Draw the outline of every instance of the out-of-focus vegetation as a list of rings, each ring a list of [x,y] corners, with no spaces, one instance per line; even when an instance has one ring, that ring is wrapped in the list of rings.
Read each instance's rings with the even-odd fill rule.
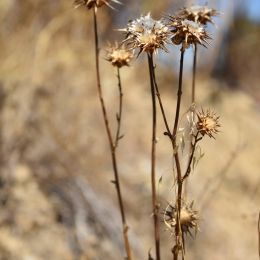
[[[72,1],[34,0],[21,1],[0,1],[0,171],[0,259],[14,260],[19,259],[122,259],[122,246],[120,224],[114,187],[110,182],[112,178],[111,163],[107,153],[107,144],[97,98],[94,77],[92,15],[84,10],[73,10]],[[221,116],[222,133],[216,141],[208,140],[203,143],[202,149],[208,149],[207,158],[202,160],[192,177],[191,195],[196,201],[196,206],[201,212],[201,230],[195,242],[190,238],[187,259],[235,259],[257,259],[257,220],[260,202],[259,156],[260,152],[259,103],[259,23],[250,21],[246,16],[224,13],[223,18],[226,22],[217,29],[215,37],[220,41],[199,57],[200,69],[198,80],[198,102],[214,107]],[[148,250],[153,246],[150,192],[150,120],[147,116],[151,109],[149,96],[148,73],[139,59],[129,68],[122,71],[125,102],[123,129],[125,136],[120,145],[120,169],[122,173],[123,193],[129,218],[130,236],[137,259],[146,259]],[[182,6],[181,1],[136,1],[126,2],[116,11],[103,8],[99,15],[103,43],[122,36],[111,28],[122,28],[128,20],[150,10],[157,18],[164,12],[170,12]],[[172,177],[168,143],[163,134],[163,125],[159,122],[158,175],[163,177],[158,187],[161,195],[171,201],[169,184]],[[175,86],[171,85],[177,71],[168,65],[169,58],[160,60],[157,56],[158,83],[162,89],[162,96],[170,114],[175,103]],[[104,91],[107,104],[114,104],[117,99],[115,71],[104,61],[102,67]],[[171,239],[168,232],[162,232],[163,259],[171,259],[170,245]],[[190,86],[188,68],[185,72],[185,88]],[[113,121],[115,112],[110,106],[109,113]],[[171,55],[172,63],[178,62],[178,56]],[[189,100],[184,100],[183,113],[189,104]],[[168,201],[161,201],[162,206],[166,205]],[[215,142],[213,151],[210,142]],[[234,19],[224,19],[228,15]]]
[[[258,57],[260,56],[260,36],[259,23],[253,22],[246,17],[241,15],[237,16],[229,30],[226,34],[226,41],[223,45],[225,55],[224,59],[219,67],[222,75],[222,79],[226,80],[231,87],[236,87],[241,88],[254,97],[259,103],[260,94],[259,81],[258,76],[260,65],[260,61]]]

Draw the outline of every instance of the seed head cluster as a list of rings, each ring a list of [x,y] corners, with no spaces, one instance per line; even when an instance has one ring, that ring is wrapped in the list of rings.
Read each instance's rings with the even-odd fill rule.
[[[196,124],[196,127],[198,131],[202,136],[207,135],[211,138],[215,138],[213,135],[218,133],[219,132],[218,128],[220,127],[219,120],[219,116],[216,115],[215,112],[209,110],[205,111],[203,109],[199,112],[197,112],[197,116],[198,120]]]
[[[204,27],[197,23],[189,20],[185,19],[184,20],[179,17],[169,16],[169,18],[170,22],[168,26],[170,27],[172,34],[171,39],[174,44],[178,45],[182,44],[182,50],[184,50],[190,47],[190,45],[195,44],[202,44],[205,48],[207,43],[208,45],[207,39],[211,39],[210,38],[206,31]]]
[[[119,45],[117,42],[113,45],[109,44],[109,45],[106,50],[106,58],[112,65],[117,67],[120,68],[124,66],[129,66],[129,64],[133,57],[133,51],[127,50],[124,45]]]
[[[121,30],[126,33],[126,37],[125,42],[130,45],[134,49],[139,48],[140,52],[138,53],[144,52],[153,53],[158,51],[158,49],[162,49],[167,52],[165,45],[170,32],[167,26],[160,20],[154,20],[151,16],[149,12],[146,16],[142,16],[139,18],[128,23],[127,28]]]
[[[111,4],[112,2],[120,4],[120,2],[116,0],[75,0],[74,2],[75,8],[82,6],[84,6],[88,8],[89,9],[97,7],[98,8],[103,6],[104,5],[105,5],[113,9],[112,5]]]
[[[210,23],[214,24],[212,17],[220,15],[219,14],[219,12],[217,10],[210,8],[206,6],[192,6],[189,8],[184,8],[180,11],[178,15],[184,19],[187,19],[191,21],[205,25],[208,23]]]
[[[199,230],[198,226],[198,222],[199,218],[198,215],[198,211],[194,210],[193,207],[193,202],[189,204],[183,201],[182,206],[180,213],[180,222],[182,230],[182,232],[186,234],[188,233],[192,236],[191,230],[195,230],[195,233]],[[164,213],[164,221],[168,228],[173,229],[175,232],[175,228],[177,224],[177,207],[170,204],[169,204],[166,209]]]

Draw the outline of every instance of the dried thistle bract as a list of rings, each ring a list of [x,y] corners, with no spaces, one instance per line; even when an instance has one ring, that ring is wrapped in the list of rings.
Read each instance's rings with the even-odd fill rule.
[[[197,112],[197,116],[198,120],[196,124],[196,127],[198,131],[202,136],[207,135],[210,137],[215,138],[213,135],[218,133],[219,132],[218,128],[220,127],[219,120],[219,116],[217,116],[215,112],[209,110],[205,111],[203,109],[199,112]]]
[[[146,52],[153,53],[158,51],[158,49],[162,49],[167,52],[165,45],[167,42],[168,37],[170,32],[167,26],[160,20],[154,20],[151,16],[149,12],[146,16],[142,16],[139,18],[128,23],[127,28],[120,30],[126,32],[126,37],[125,42],[130,45],[133,49],[140,48],[140,52]]]
[[[207,33],[204,27],[202,26],[198,23],[185,19],[184,20],[179,17],[169,16],[169,18],[170,22],[168,26],[170,27],[172,35],[171,39],[173,43],[177,45],[182,44],[182,50],[189,48],[191,44],[202,44],[205,48],[207,43],[208,45],[207,39],[211,39]]]
[[[180,222],[182,230],[182,232],[187,234],[188,233],[192,236],[191,230],[195,230],[195,235],[199,229],[198,226],[198,222],[199,218],[198,215],[198,211],[194,210],[193,207],[193,201],[189,204],[183,201],[182,203],[182,207],[180,213]],[[177,223],[177,207],[170,204],[169,204],[166,209],[164,213],[164,221],[167,227],[171,229],[175,230]]]
[[[120,2],[116,0],[75,0],[74,2],[75,8],[77,8],[81,6],[84,6],[88,8],[89,9],[96,7],[98,8],[103,6],[104,5],[105,5],[113,9],[114,9],[111,4],[112,2],[120,4]]]
[[[206,25],[209,22],[213,24],[214,24],[212,17],[220,15],[219,14],[219,12],[217,10],[210,8],[206,6],[192,6],[188,8],[186,8],[186,7],[181,10],[178,15],[182,17],[184,18],[182,19],[186,19]]]
[[[129,66],[129,64],[133,57],[133,51],[127,50],[124,45],[119,45],[117,42],[113,45],[109,44],[109,45],[106,50],[106,58],[112,65],[117,67],[120,68],[124,66]]]

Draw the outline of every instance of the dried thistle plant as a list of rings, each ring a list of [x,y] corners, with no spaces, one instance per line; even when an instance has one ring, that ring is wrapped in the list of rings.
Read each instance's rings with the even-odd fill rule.
[[[126,33],[126,37],[125,42],[130,45],[134,49],[140,48],[139,54],[143,52],[152,53],[157,53],[158,49],[162,49],[167,52],[167,50],[165,46],[170,32],[167,26],[160,20],[154,20],[151,16],[149,12],[146,16],[142,16],[135,20],[129,22],[126,28],[120,30]]]
[[[105,5],[113,9],[115,8],[111,5],[111,3],[115,3],[120,4],[120,2],[116,0],[75,0],[74,3],[75,8],[81,7],[82,6],[88,8],[86,9],[98,8],[103,7],[101,6]]]
[[[127,227],[124,208],[120,186],[116,154],[116,150],[119,141],[122,137],[120,133],[122,114],[123,94],[120,73],[120,69],[124,66],[129,66],[129,63],[133,57],[134,51],[138,51],[138,56],[142,53],[147,53],[150,81],[152,108],[152,134],[151,157],[151,177],[154,235],[156,254],[156,260],[160,260],[160,244],[159,207],[156,188],[156,146],[157,114],[156,97],[157,97],[164,122],[166,130],[165,135],[168,136],[171,142],[175,165],[176,178],[177,182],[176,189],[177,194],[175,203],[167,207],[164,212],[164,222],[173,232],[175,236],[175,243],[172,250],[174,260],[177,260],[181,251],[183,260],[185,256],[185,234],[192,234],[192,231],[197,232],[198,228],[198,212],[193,209],[193,203],[188,203],[183,200],[183,185],[187,180],[190,175],[192,162],[196,159],[195,151],[199,143],[206,135],[214,139],[219,130],[219,118],[212,110],[207,110],[195,111],[195,105],[190,118],[190,136],[191,148],[187,163],[184,170],[181,166],[179,154],[179,145],[177,141],[177,135],[179,131],[179,126],[183,87],[183,76],[184,54],[187,49],[191,46],[195,47],[193,73],[193,87],[192,104],[195,100],[195,81],[196,65],[197,45],[207,46],[210,38],[204,27],[208,22],[212,22],[212,17],[217,14],[217,10],[206,8],[185,8],[176,16],[168,16],[169,21],[167,24],[161,20],[155,20],[151,17],[150,13],[137,19],[130,21],[125,28],[120,30],[125,33],[125,38],[121,44],[116,43],[107,47],[106,52],[106,60],[112,64],[117,70],[119,97],[119,109],[117,115],[117,129],[114,139],[109,123],[101,86],[99,62],[99,42],[97,26],[97,9],[105,5],[111,7],[111,3],[120,3],[116,0],[75,0],[75,7],[84,6],[88,9],[93,9],[95,41],[95,54],[96,65],[97,87],[107,134],[109,142],[113,165],[115,179],[114,183],[116,187],[122,221],[123,230],[123,234],[127,259],[131,260],[131,252],[127,232]],[[160,50],[167,52],[166,44],[170,43],[169,39],[175,45],[181,45],[181,49],[177,98],[174,121],[172,131],[167,119],[160,93],[155,76],[154,55]],[[150,252],[148,256],[152,258]]]
[[[177,15],[178,18],[179,16],[181,20],[189,20],[196,23],[201,26],[202,25],[206,26],[209,22],[210,23],[214,24],[213,18],[214,16],[218,16],[220,13],[216,10],[207,6],[192,6],[188,8],[186,7],[180,10],[180,11]],[[192,94],[191,103],[195,103],[195,80],[196,76],[197,58],[197,43],[195,43],[194,46],[193,70],[192,87]]]
[[[88,8],[93,10],[93,24],[94,28],[95,50],[96,78],[98,95],[101,106],[103,119],[109,145],[114,175],[114,180],[112,181],[114,184],[116,189],[119,207],[121,217],[122,225],[122,232],[123,236],[126,255],[128,260],[132,260],[132,254],[129,241],[128,234],[128,227],[126,219],[125,209],[121,190],[116,151],[118,145],[118,141],[123,137],[120,136],[120,132],[122,109],[122,96],[120,75],[118,73],[119,86],[120,98],[119,113],[117,116],[117,127],[115,139],[113,138],[112,131],[110,125],[106,107],[103,95],[103,92],[101,84],[100,66],[99,59],[99,48],[98,25],[97,12],[98,8],[104,5],[111,7],[110,2],[120,3],[116,0],[110,0],[112,1],[104,0],[77,0],[73,3],[77,6],[84,6]],[[119,73],[119,67],[117,72]]]
[[[151,97],[152,103],[152,136],[151,159],[151,175],[152,197],[153,216],[154,222],[154,232],[156,255],[156,259],[160,260],[160,238],[159,215],[159,205],[157,197],[156,186],[156,139],[157,119],[156,96],[158,90],[155,77],[153,55],[157,53],[159,49],[166,51],[164,52],[169,52],[165,46],[167,43],[170,32],[168,27],[160,20],[154,20],[151,16],[149,12],[146,16],[142,16],[135,20],[129,22],[126,28],[119,30],[124,32],[126,35],[124,42],[133,50],[139,49],[138,56],[145,51],[147,53],[149,73],[150,79]]]
[[[197,112],[197,116],[198,120],[196,124],[197,131],[202,135],[202,136],[207,135],[211,138],[214,138],[215,140],[214,134],[217,134],[219,131],[220,124],[219,123],[219,116],[217,116],[215,112],[209,109],[205,111],[202,108],[201,111]]]
[[[116,113],[117,124],[116,137],[115,135],[114,146],[115,150],[116,150],[119,140],[124,137],[123,136],[120,131],[121,129],[122,112],[123,100],[123,93],[121,80],[120,69],[124,66],[129,66],[129,64],[133,57],[133,51],[131,50],[127,50],[123,44],[119,45],[119,43],[115,41],[114,45],[113,45],[109,43],[107,48],[106,49],[106,60],[113,66],[117,68],[118,89],[119,97],[119,107],[117,115]]]
[[[106,49],[106,59],[114,66],[120,68],[124,66],[129,66],[129,64],[133,57],[133,51],[126,49],[125,45],[119,45],[119,43],[117,42],[113,45],[111,44],[110,43]]]
[[[220,13],[216,10],[207,6],[199,6],[195,5],[197,6],[186,7],[181,10],[180,11],[178,14],[180,17],[183,17],[183,19],[187,19],[201,24],[206,25],[207,23],[211,23],[214,24],[213,18],[214,16],[218,16]]]
[[[195,236],[199,229],[198,224],[199,218],[198,211],[193,209],[194,202],[188,203],[184,201],[182,203],[182,207],[180,211],[180,223],[184,234],[190,234],[193,238],[191,231],[194,231]],[[176,228],[177,222],[177,206],[175,205],[168,204],[164,212],[164,222],[170,231],[174,233]]]
[[[183,234],[184,230],[181,224],[183,201],[182,197],[183,193],[183,184],[191,172],[191,165],[198,142],[202,139],[203,135],[197,130],[195,135],[192,128],[190,132],[193,140],[191,140],[191,150],[187,167],[183,175],[182,172],[179,155],[179,147],[177,143],[177,137],[182,97],[183,66],[184,62],[184,54],[186,49],[190,47],[190,45],[196,46],[199,44],[206,47],[207,41],[210,38],[205,30],[205,28],[198,23],[194,22],[174,16],[170,16],[167,18],[171,21],[167,24],[170,29],[172,43],[175,45],[182,45],[181,50],[179,77],[175,115],[174,125],[172,133],[171,133],[162,102],[155,78],[154,79],[157,95],[161,110],[165,125],[167,131],[165,133],[169,138],[171,140],[173,151],[176,168],[177,190],[177,194],[176,203],[174,208],[176,213],[175,216],[175,220],[176,224],[174,225],[175,231],[175,244],[172,250],[174,259],[178,259],[180,250],[182,254],[182,258],[184,258],[184,246],[185,242]],[[197,125],[193,122],[192,126]],[[192,121],[195,119],[192,116]]]
[[[178,45],[182,44],[182,49],[184,50],[188,48],[192,45],[199,44],[204,46],[205,48],[208,43],[207,40],[212,38],[210,38],[210,37],[203,26],[198,23],[185,19],[181,19],[180,17],[170,16],[169,17],[169,21],[170,19],[169,25],[168,25],[170,29],[172,34],[171,38],[172,42],[176,45]]]

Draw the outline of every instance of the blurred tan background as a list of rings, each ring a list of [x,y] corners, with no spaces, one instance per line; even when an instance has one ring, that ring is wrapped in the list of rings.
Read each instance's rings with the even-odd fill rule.
[[[123,259],[120,219],[114,187],[110,182],[113,176],[107,142],[97,95],[95,81],[92,21],[92,13],[82,9],[75,10],[71,1],[47,0],[0,0],[0,204],[0,260],[36,260],[51,259],[60,260],[105,259],[112,260]],[[212,107],[221,117],[222,128],[216,140],[206,139],[200,144],[205,154],[192,175],[189,183],[187,199],[195,201],[195,207],[201,213],[200,230],[195,239],[188,238],[187,259],[206,260],[233,260],[258,260],[257,220],[260,207],[260,87],[260,12],[259,1],[208,1],[208,5],[219,10],[224,14],[215,20],[217,27],[209,26],[213,40],[208,50],[200,50],[198,64],[197,97],[198,105]],[[135,259],[147,259],[148,251],[154,253],[151,209],[150,172],[151,108],[149,92],[149,80],[145,56],[133,60],[131,67],[122,69],[124,96],[123,138],[119,147],[119,165],[132,245],[134,249]],[[170,13],[185,5],[184,1],[127,0],[115,11],[105,8],[99,10],[99,25],[102,48],[107,41],[121,40],[122,36],[115,29],[124,27],[129,19],[133,19],[150,11],[156,19],[163,14]],[[174,114],[179,52],[177,47],[172,47],[169,54],[160,53],[156,58],[156,71],[163,100],[167,106],[167,115],[173,118]],[[162,209],[175,198],[170,147],[160,117],[158,133],[158,154],[157,177],[163,180],[158,186]],[[102,82],[111,120],[115,123],[117,97],[116,72],[103,58],[105,54],[101,51]],[[190,98],[192,51],[186,54],[184,82],[185,89],[182,116],[189,107]],[[161,223],[163,260],[171,259],[172,236]]]

